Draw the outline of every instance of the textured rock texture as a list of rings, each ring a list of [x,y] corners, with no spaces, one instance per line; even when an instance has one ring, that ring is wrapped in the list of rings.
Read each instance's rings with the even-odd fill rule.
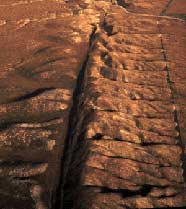
[[[73,15],[73,10],[67,7],[65,3],[61,1],[1,1],[0,10],[2,22],[0,29],[0,44],[1,48],[0,55],[1,60],[0,83],[1,90],[0,103],[0,178],[0,209],[19,208],[51,208],[56,198],[56,190],[59,184],[61,160],[63,156],[64,144],[69,122],[69,113],[72,105],[73,93],[76,86],[77,77],[87,55],[89,44],[89,40],[94,28],[84,15]]]
[[[184,208],[186,204],[185,194],[186,164],[185,158],[186,130],[186,73],[185,69],[186,47],[186,29],[184,19],[186,12],[186,1],[138,0],[100,1],[86,0],[35,0],[31,1],[5,0],[0,0],[0,135],[0,209],[87,209],[156,208],[177,207]]]

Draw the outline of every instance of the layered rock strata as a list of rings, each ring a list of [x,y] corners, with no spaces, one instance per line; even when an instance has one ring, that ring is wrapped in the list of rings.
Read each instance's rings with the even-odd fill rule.
[[[185,195],[185,153],[185,122],[183,101],[184,97],[184,81],[185,73],[184,69],[185,49],[185,29],[184,22],[178,19],[164,18],[158,16],[138,15],[128,12],[117,6],[112,6],[101,25],[92,43],[91,50],[85,69],[84,79],[81,92],[77,97],[79,102],[76,108],[77,115],[73,127],[75,132],[72,136],[69,148],[73,154],[65,187],[64,208],[87,209],[99,208],[103,209],[138,208],[167,208],[182,207],[186,206]]]
[[[93,1],[68,1],[46,0],[24,1],[0,0],[0,43],[1,47],[0,56],[0,86],[1,90],[0,99],[0,209],[20,209],[24,208],[43,209],[55,208],[72,209],[98,209],[186,207],[185,195],[185,145],[186,141],[185,74],[186,39],[184,35],[186,31],[184,20],[158,16],[169,14],[178,14],[172,1],[141,1]]]
[[[1,90],[0,95],[0,208],[3,209],[39,208],[37,209],[53,208],[56,198],[56,192],[59,184],[61,172],[61,158],[63,158],[64,144],[68,127],[69,119],[69,115],[73,101],[73,93],[76,86],[77,78],[88,52],[89,42],[90,37],[94,30],[94,26],[90,22],[85,15],[73,15],[73,10],[69,8],[63,2],[55,1],[1,1],[0,10],[0,18],[4,24],[0,25],[0,44],[1,48],[0,55],[1,60],[0,65],[0,86]]]

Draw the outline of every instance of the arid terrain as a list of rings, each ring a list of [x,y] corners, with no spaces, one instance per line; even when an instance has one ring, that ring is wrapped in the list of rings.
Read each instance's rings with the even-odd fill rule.
[[[186,0],[41,0],[0,0],[0,209],[111,209],[186,208],[186,21]]]

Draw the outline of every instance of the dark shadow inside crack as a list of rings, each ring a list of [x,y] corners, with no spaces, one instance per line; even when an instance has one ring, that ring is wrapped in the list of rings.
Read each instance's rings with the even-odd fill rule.
[[[82,181],[83,172],[85,165],[89,152],[89,142],[82,140],[80,144],[80,141],[77,145],[75,150],[74,151],[73,156],[71,160],[70,168],[67,175],[66,182],[64,186],[64,191],[63,208],[66,209],[79,208],[78,206],[79,202],[83,201],[85,199],[84,194],[82,197],[81,189],[82,191],[81,179]],[[88,197],[89,201],[89,204],[91,204],[91,201]]]
[[[111,189],[106,187],[102,187],[100,193],[115,193],[120,194],[123,198],[137,196],[135,195],[139,195],[143,197],[147,196],[150,192],[152,188],[152,185],[145,184],[147,185],[144,185],[140,188],[142,189],[136,190],[132,191],[134,190],[123,189]]]
[[[130,6],[130,3],[128,3],[124,0],[116,0],[118,5],[124,7],[122,8],[126,8]]]
[[[84,118],[81,120],[81,111],[83,110],[81,106],[81,97],[83,93],[85,73],[86,69],[89,59],[89,55],[92,45],[93,40],[94,42],[97,26],[92,25],[92,32],[89,39],[89,47],[85,58],[78,76],[75,90],[73,94],[73,105],[70,114],[69,119],[68,130],[65,142],[64,152],[64,156],[61,160],[62,165],[61,166],[61,172],[60,181],[56,193],[56,197],[52,198],[55,200],[54,207],[57,209],[72,209],[76,198],[74,197],[78,194],[77,190],[79,186],[79,182],[81,179],[81,175],[85,160],[87,156],[89,149],[87,143],[81,143],[82,133],[78,133],[82,128],[83,122],[86,117],[86,114],[84,114]]]
[[[52,87],[48,87],[50,88],[41,88],[34,91],[28,94],[26,94],[17,98],[12,101],[13,102],[18,102],[23,101],[28,99],[33,98],[40,95],[45,92],[48,91],[56,89]]]

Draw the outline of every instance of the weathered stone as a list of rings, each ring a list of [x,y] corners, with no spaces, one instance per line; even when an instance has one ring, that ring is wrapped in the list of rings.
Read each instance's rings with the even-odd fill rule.
[[[71,138],[74,148],[71,147],[73,153],[69,167],[69,176],[67,176],[65,201],[70,202],[71,206],[65,205],[68,209],[72,207],[79,209],[98,208],[147,208],[170,207],[184,207],[186,203],[183,170],[184,166],[183,151],[184,145],[180,146],[181,141],[180,137],[182,124],[177,119],[178,110],[184,110],[184,106],[177,97],[176,87],[176,80],[172,80],[174,75],[177,80],[176,68],[171,68],[173,64],[172,60],[175,60],[174,67],[179,63],[183,68],[182,55],[184,58],[184,50],[180,50],[181,56],[176,60],[177,54],[173,59],[175,48],[163,40],[165,36],[169,39],[169,35],[163,33],[174,34],[172,26],[180,28],[175,34],[180,34],[185,26],[181,21],[157,16],[137,15],[129,13],[120,7],[112,6],[109,11],[104,23],[92,43],[91,52],[86,66],[83,86],[81,92],[78,96],[77,115],[74,124],[75,133]],[[164,10],[161,5],[155,12]],[[183,38],[180,46],[185,43]],[[173,36],[178,41],[178,35]],[[147,1],[145,6],[151,5]],[[164,24],[168,25],[162,30]],[[156,5],[155,0],[152,5]],[[179,81],[184,79],[180,77]],[[161,1],[164,6],[165,2]],[[173,86],[171,82],[175,82]]]
[[[185,142],[186,134],[185,75],[185,47],[186,39],[184,35],[186,31],[183,19],[186,12],[183,0],[172,1],[154,0],[127,0],[107,1],[79,0],[75,1],[53,0],[29,0],[23,1],[1,0],[0,7],[0,90],[0,208],[5,209],[73,209],[89,209],[154,208],[178,207],[182,208],[186,207],[185,190],[186,155]]]

